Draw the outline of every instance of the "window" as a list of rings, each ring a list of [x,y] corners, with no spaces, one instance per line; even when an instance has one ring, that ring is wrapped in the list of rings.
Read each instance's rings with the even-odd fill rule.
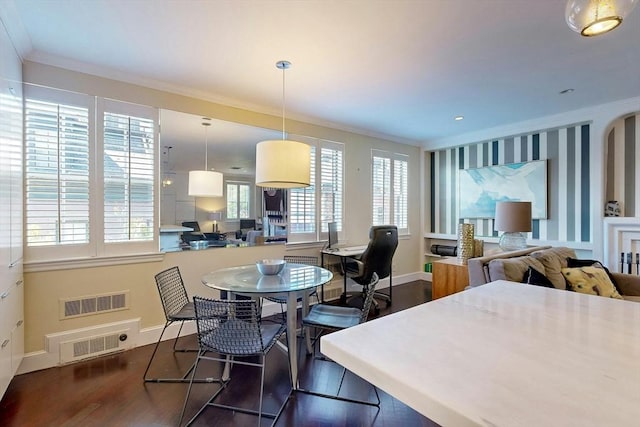
[[[25,188],[26,256],[28,261],[45,261],[113,255],[126,255],[157,251],[156,211],[155,154],[157,112],[152,108],[105,100],[85,95],[28,86],[25,90]]]
[[[408,233],[408,156],[401,154],[393,153],[377,150],[372,150],[372,225],[394,224],[398,227],[399,232]]]
[[[250,209],[250,200],[251,188],[250,183],[229,181],[226,184],[226,198],[227,206],[226,210],[227,219],[233,220],[237,220],[241,218],[251,218]]]
[[[312,144],[311,157],[310,187],[291,189],[289,193],[289,233],[288,238],[289,242],[312,241],[321,240],[321,233],[327,233],[327,222],[338,222],[338,229],[342,230],[343,182],[343,144],[334,142],[297,137],[296,140]]]

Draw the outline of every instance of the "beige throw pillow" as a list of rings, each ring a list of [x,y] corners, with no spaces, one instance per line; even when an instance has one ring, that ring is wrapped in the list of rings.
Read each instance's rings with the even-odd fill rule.
[[[596,295],[618,299],[624,299],[617,291],[604,269],[595,267],[589,266],[588,267],[566,268],[562,268],[562,274],[566,279],[570,289],[577,292],[587,294]]]

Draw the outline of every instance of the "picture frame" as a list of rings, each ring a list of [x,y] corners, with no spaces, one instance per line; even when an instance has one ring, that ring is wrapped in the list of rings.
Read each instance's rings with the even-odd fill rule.
[[[459,170],[458,179],[458,211],[460,219],[495,218],[495,204],[500,201],[532,201],[532,219],[547,219],[547,160],[541,160],[537,161],[525,162]]]

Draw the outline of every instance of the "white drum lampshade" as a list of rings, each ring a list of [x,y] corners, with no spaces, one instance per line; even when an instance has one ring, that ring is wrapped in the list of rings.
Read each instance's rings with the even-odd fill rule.
[[[188,193],[189,196],[202,197],[223,197],[223,174],[215,171],[197,170],[189,172]]]
[[[306,187],[310,185],[310,166],[311,146],[304,143],[287,140],[269,140],[260,142],[256,146],[256,185],[263,187],[280,188],[293,188]]]

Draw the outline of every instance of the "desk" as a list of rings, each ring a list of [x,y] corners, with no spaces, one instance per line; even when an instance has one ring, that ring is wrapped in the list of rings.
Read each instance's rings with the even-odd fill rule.
[[[220,290],[255,297],[262,297],[287,296],[287,330],[289,362],[291,367],[292,385],[294,390],[298,390],[297,347],[297,298],[302,293],[302,314],[303,318],[308,312],[309,302],[309,290],[329,282],[333,276],[331,272],[320,267],[302,264],[286,263],[282,272],[278,275],[264,276],[260,274],[254,264],[217,270],[202,277],[202,284]]]
[[[321,352],[437,423],[446,426],[636,426],[640,418],[640,304],[565,291],[502,281],[496,281],[344,330],[321,337]]]
[[[341,303],[346,303],[347,285],[347,280],[346,267],[348,259],[361,255],[366,249],[367,245],[362,246],[357,246],[332,249],[323,249],[321,252],[321,266],[324,266],[324,255],[330,255],[335,256],[340,258],[343,275],[343,293],[340,298]],[[324,303],[324,289],[322,286],[321,299]]]

